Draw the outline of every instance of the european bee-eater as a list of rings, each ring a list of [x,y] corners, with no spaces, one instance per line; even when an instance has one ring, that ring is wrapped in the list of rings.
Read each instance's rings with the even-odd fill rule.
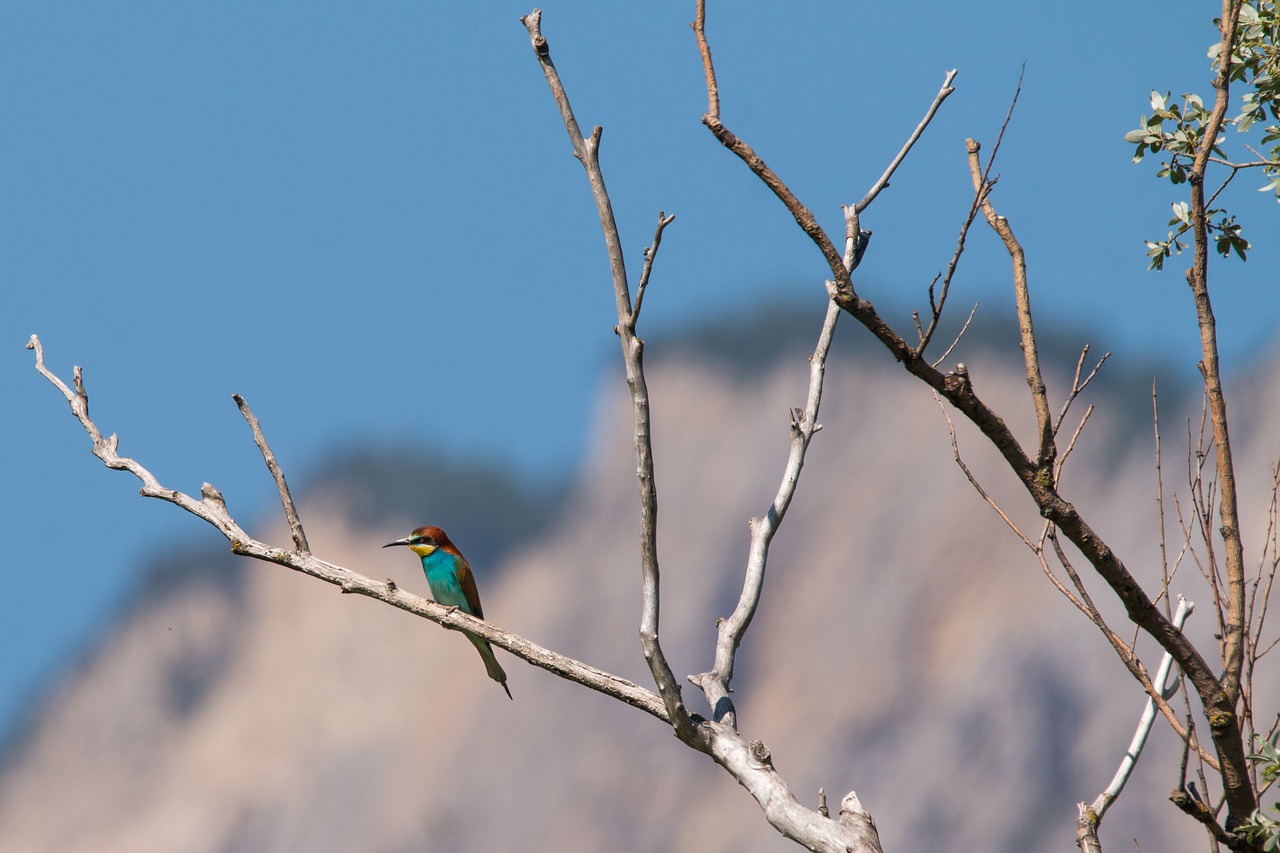
[[[382,547],[407,546],[420,557],[432,596],[436,602],[448,607],[454,607],[479,619],[484,618],[476,584],[469,564],[441,528],[433,526],[422,526],[407,536]],[[470,634],[465,634],[484,660],[489,677],[500,683],[510,699],[511,694],[506,684],[507,676],[498,662],[488,641]]]

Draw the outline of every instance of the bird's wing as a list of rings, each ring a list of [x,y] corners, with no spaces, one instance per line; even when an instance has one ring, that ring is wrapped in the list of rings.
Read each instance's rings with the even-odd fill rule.
[[[455,573],[459,584],[472,614],[478,618],[484,619],[477,587],[468,562],[460,554],[455,556]]]

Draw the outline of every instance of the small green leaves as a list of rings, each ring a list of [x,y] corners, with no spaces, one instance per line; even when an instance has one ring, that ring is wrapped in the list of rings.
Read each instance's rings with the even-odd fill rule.
[[[1158,242],[1144,241],[1148,248],[1147,257],[1151,259],[1148,269],[1162,270],[1165,259],[1170,257],[1173,252],[1181,254],[1185,246],[1175,238],[1171,231],[1167,240]]]
[[[1125,134],[1124,141],[1138,145],[1133,161],[1140,162],[1148,149],[1155,153],[1165,149],[1175,156],[1172,162],[1162,164],[1161,177],[1169,176],[1174,184],[1181,183],[1185,180],[1185,167],[1177,161],[1179,156],[1193,158],[1199,143],[1202,127],[1211,115],[1205,110],[1202,100],[1196,94],[1182,94],[1183,105],[1169,104],[1169,92],[1162,96],[1159,92],[1153,91],[1150,97],[1153,113],[1150,117],[1143,115],[1142,126]],[[1214,151],[1221,155],[1218,145],[1222,140],[1218,138],[1215,142]],[[1172,126],[1166,130],[1165,122],[1172,122]]]
[[[1255,842],[1262,842],[1264,851],[1280,851],[1280,822],[1268,816],[1261,805],[1238,830],[1246,838]],[[1280,731],[1268,739],[1255,735],[1256,752],[1248,755],[1247,759],[1261,766],[1261,777],[1264,783],[1270,783],[1280,779]],[[1280,802],[1270,810],[1280,814]]]
[[[1168,92],[1150,91],[1151,115],[1142,115],[1141,126],[1124,134],[1125,142],[1136,146],[1132,162],[1141,162],[1148,152],[1165,154],[1155,175],[1176,187],[1195,179],[1194,165],[1208,129],[1234,125],[1242,134],[1271,120],[1280,122],[1280,12],[1276,0],[1244,0],[1240,7],[1236,36],[1229,57],[1230,96],[1239,98],[1240,110],[1236,117],[1215,118],[1197,93],[1183,93],[1179,102]],[[1222,209],[1196,212],[1185,202],[1174,203],[1167,240],[1145,241],[1151,269],[1162,269],[1165,260],[1189,247],[1181,238],[1199,226],[1202,237],[1212,240],[1215,251],[1225,258],[1233,254],[1244,260],[1250,247],[1234,217]],[[1280,123],[1262,126],[1261,149],[1244,145],[1250,155],[1236,162],[1225,153],[1226,135],[1218,130],[1210,146],[1208,161],[1200,163],[1204,194],[1211,202],[1241,169],[1261,168],[1266,183],[1258,191],[1272,193],[1280,203]],[[1207,54],[1215,70],[1220,70],[1224,58],[1221,43],[1211,44]],[[1230,172],[1223,178],[1214,178],[1216,190],[1209,185],[1211,174],[1217,175],[1224,168]]]
[[[1269,739],[1264,738],[1260,735],[1255,735],[1255,743],[1258,751],[1245,756],[1249,760],[1262,765],[1262,778],[1265,783],[1280,779],[1280,730]]]
[[[1147,248],[1147,256],[1150,260],[1148,269],[1162,270],[1166,259],[1182,253],[1189,246],[1180,239],[1194,227],[1190,206],[1186,201],[1172,203],[1173,218],[1168,221],[1168,225],[1177,228],[1169,233],[1165,241],[1144,241]],[[1241,228],[1234,216],[1221,209],[1205,210],[1205,230],[1214,239],[1215,250],[1225,258],[1233,252],[1243,261],[1252,245],[1240,235]]]
[[[1221,256],[1228,257],[1233,250],[1242,261],[1246,260],[1246,251],[1251,247],[1249,242],[1240,236],[1240,225],[1235,222],[1235,216],[1224,217],[1224,218],[1216,224],[1210,223],[1210,230],[1219,232],[1214,242],[1216,250]]]

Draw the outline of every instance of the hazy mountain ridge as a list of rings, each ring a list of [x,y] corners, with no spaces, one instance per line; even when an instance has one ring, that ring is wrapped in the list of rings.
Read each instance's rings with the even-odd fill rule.
[[[0,779],[0,850],[549,850],[794,849],[769,830],[751,799],[704,758],[682,747],[656,722],[504,657],[516,702],[507,702],[462,637],[266,564],[240,563],[234,594],[206,579],[225,571],[220,558],[210,567],[186,566],[138,606],[86,668],[60,690]],[[893,365],[852,352],[832,360],[822,418],[794,506],[773,549],[763,605],[742,649],[735,687],[744,732],[764,739],[799,797],[814,803],[819,785],[835,796],[853,786],[877,817],[887,849],[992,849],[1060,849],[1070,843],[1075,801],[1093,797],[1109,780],[1141,709],[1141,696],[1097,632],[1051,590],[1030,558],[955,469],[941,412],[928,394]],[[716,617],[726,614],[740,588],[748,518],[769,505],[786,457],[786,409],[803,401],[810,341],[789,346],[767,370],[735,373],[713,358],[671,355],[651,361],[660,511],[664,643],[677,675],[707,668]],[[625,390],[614,387],[602,402],[588,461],[558,512],[482,561],[483,543],[455,533],[476,567],[489,618],[533,640],[648,684],[639,650],[634,467]],[[1067,491],[1148,584],[1155,578],[1151,463],[1121,406],[1093,392],[1102,404],[1067,473]],[[370,515],[356,519],[338,483],[308,491],[303,516],[317,554],[375,577],[392,577],[421,594],[426,586],[411,560],[377,547],[403,531]],[[1199,850],[1204,840],[1166,801],[1180,756],[1170,732],[1158,726],[1150,752],[1102,831],[1113,846],[1136,836],[1146,849]],[[1026,437],[1031,418],[1019,353],[973,347],[955,357],[969,363],[976,387]],[[1036,516],[978,438],[960,424],[961,449],[988,488],[1034,530]],[[1270,459],[1267,430],[1242,426],[1239,459]],[[1239,413],[1252,421],[1280,407],[1265,381]],[[1207,611],[1192,619],[1198,639],[1213,631]],[[1260,463],[1243,474],[1256,505]],[[1117,464],[1109,436],[1120,436],[1128,450]],[[1257,519],[1242,523],[1256,543]]]

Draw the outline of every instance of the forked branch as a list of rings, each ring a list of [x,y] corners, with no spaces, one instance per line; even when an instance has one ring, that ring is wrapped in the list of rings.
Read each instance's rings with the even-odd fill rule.
[[[908,371],[930,387],[970,420],[994,446],[1029,494],[1043,518],[1052,523],[1078,549],[1120,600],[1133,624],[1153,637],[1174,659],[1196,691],[1205,709],[1222,773],[1230,825],[1246,820],[1256,805],[1250,781],[1235,704],[1238,694],[1225,691],[1217,673],[1201,652],[1156,605],[1116,553],[1059,491],[1055,478],[1053,428],[1046,403],[1038,389],[1038,358],[1027,367],[1036,400],[1038,433],[1036,455],[1027,455],[1005,421],[978,396],[968,370],[944,373],[929,363],[877,314],[873,304],[857,295],[831,242],[804,205],[747,144],[725,128],[718,115],[709,114],[703,120],[714,135],[752,170],[779,198],[813,240],[836,278],[829,290],[834,301],[873,334]],[[719,104],[719,91],[711,65],[711,50],[705,43],[704,0],[699,0],[694,30],[698,33],[709,84],[716,85],[715,97],[708,100],[713,106]],[[1234,613],[1244,614],[1242,587],[1232,589]],[[997,227],[1003,221],[993,215]]]
[[[836,325],[841,312],[834,302],[829,302],[815,350],[809,358],[810,370],[809,389],[805,407],[793,409],[790,416],[790,449],[780,485],[772,503],[764,516],[751,519],[749,523],[751,538],[743,586],[737,606],[729,617],[719,621],[713,669],[708,672],[690,677],[690,681],[702,689],[713,712],[713,719],[736,728],[737,720],[730,685],[733,676],[736,652],[756,612],[762,592],[770,545],[785,516],[796,490],[808,447],[813,436],[822,426],[816,422],[821,401],[827,359]],[[846,226],[846,246],[843,261],[851,272],[859,260],[858,248],[862,233],[857,212],[852,205],[845,208]]]
[[[970,171],[975,191],[981,197],[980,205],[988,223],[1000,237],[1012,259],[1015,296],[1021,344],[1024,356],[1026,375],[1036,413],[1038,441],[1037,463],[1040,468],[1052,468],[1056,452],[1053,427],[1045,385],[1039,362],[1038,349],[1033,325],[1027,276],[1025,254],[1006,218],[997,214],[988,194],[982,192],[988,181],[979,161],[980,143],[969,138],[966,142]]]
[[[540,28],[541,10],[536,8],[522,20],[562,118],[575,155],[585,169],[598,212],[609,259],[617,309],[619,338],[633,404],[635,447],[641,514],[642,613],[640,635],[644,656],[679,737],[689,743],[695,739],[694,726],[680,694],[680,687],[662,651],[659,634],[660,614],[660,574],[657,556],[657,499],[650,427],[650,405],[643,369],[643,341],[634,334],[644,289],[632,304],[619,232],[598,158],[603,128],[596,126],[589,139],[583,137],[565,89],[551,57],[549,45]],[[661,216],[654,243],[647,253],[642,286],[647,286],[649,272],[664,229],[670,220]]]
[[[88,399],[79,367],[74,369],[74,392],[45,366],[42,345],[34,334],[26,347],[36,352],[36,369],[61,392],[71,406],[72,412],[91,438],[95,455],[110,469],[128,471],[143,483],[141,494],[173,503],[216,528],[230,543],[234,554],[278,564],[339,587],[342,592],[363,595],[429,620],[451,630],[460,630],[483,638],[535,666],[631,705],[669,724],[670,720],[659,696],[627,680],[549,650],[459,610],[406,592],[391,582],[375,581],[354,571],[317,558],[302,550],[285,550],[251,538],[231,517],[221,493],[207,482],[203,487],[200,501],[177,490],[164,488],[149,470],[131,458],[118,456],[116,435],[105,438],[88,414]],[[267,445],[263,437],[260,447]]]
[[[649,426],[649,406],[642,365],[643,343],[635,334],[635,324],[655,254],[669,218],[661,215],[652,246],[646,251],[644,272],[634,307],[630,300],[618,235],[598,161],[599,127],[584,141],[540,27],[541,12],[537,9],[522,18],[579,160],[587,171],[596,201],[610,257],[618,309],[618,327],[635,413],[635,441],[641,497],[642,525],[641,547],[644,603],[641,631],[642,647],[678,738],[711,756],[754,796],[771,824],[784,835],[814,850],[878,852],[880,848],[875,825],[852,791],[845,797],[838,820],[802,806],[773,768],[768,749],[760,741],[746,741],[738,735],[732,713],[722,714],[716,706],[716,720],[705,721],[688,715],[658,642],[658,567],[656,557],[656,496]],[[805,435],[805,444],[816,428],[811,418],[806,424],[797,415],[795,429]],[[714,109],[714,77],[707,77]],[[727,699],[727,676],[720,683]],[[750,620],[749,612],[741,622],[742,631]],[[838,263],[845,282],[849,271]],[[834,310],[829,325],[834,327]],[[855,229],[853,245],[858,243]]]

